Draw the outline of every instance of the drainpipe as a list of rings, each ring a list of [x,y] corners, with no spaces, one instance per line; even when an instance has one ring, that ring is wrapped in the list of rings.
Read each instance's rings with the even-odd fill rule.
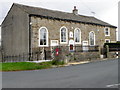
[[[31,35],[32,37],[31,32],[31,23],[32,25],[31,20],[31,16],[29,14],[29,62],[31,59],[32,51],[32,47],[31,43],[32,45],[31,40]]]

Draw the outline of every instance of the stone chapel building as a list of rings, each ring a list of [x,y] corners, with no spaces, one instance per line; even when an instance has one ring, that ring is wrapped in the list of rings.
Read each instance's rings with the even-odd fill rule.
[[[117,27],[91,16],[87,16],[79,15],[78,13],[78,9],[74,8],[72,12],[73,13],[69,13],[58,11],[50,10],[42,8],[28,6],[14,3],[9,11],[7,15],[2,23],[2,45],[4,52],[6,56],[23,54],[24,53],[30,53],[34,52],[41,51],[44,46],[45,51],[49,50],[50,51],[52,46],[69,46],[69,50],[75,50],[74,46],[96,46],[103,47],[104,43],[107,42],[115,42],[116,40],[116,29]],[[86,49],[88,48],[84,48],[82,49]]]

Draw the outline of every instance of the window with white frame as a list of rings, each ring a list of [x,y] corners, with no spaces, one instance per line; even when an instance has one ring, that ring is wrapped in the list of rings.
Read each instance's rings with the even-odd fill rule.
[[[92,30],[89,34],[89,45],[95,45],[95,34]]]
[[[46,27],[41,27],[39,30],[39,46],[47,46],[48,44],[48,31]]]
[[[105,35],[106,36],[110,36],[110,30],[107,26],[104,31]]]
[[[75,44],[80,44],[81,40],[81,32],[79,28],[76,28],[74,31],[74,38]]]
[[[62,27],[60,30],[60,42],[63,43],[67,43],[67,28],[66,27]]]
[[[105,39],[105,43],[110,43],[110,39]]]

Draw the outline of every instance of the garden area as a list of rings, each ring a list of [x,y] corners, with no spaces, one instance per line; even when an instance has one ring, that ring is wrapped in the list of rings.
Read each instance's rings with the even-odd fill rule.
[[[0,63],[0,71],[17,71],[30,70],[35,70],[46,69],[59,66],[62,65],[64,65],[64,62],[62,61],[52,60],[54,61],[44,62],[39,63],[29,62],[12,62]]]

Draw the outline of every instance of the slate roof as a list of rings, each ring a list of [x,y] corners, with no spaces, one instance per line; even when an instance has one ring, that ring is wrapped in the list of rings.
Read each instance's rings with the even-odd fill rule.
[[[58,11],[50,10],[42,8],[35,7],[23,5],[22,4],[18,4],[14,3],[13,5],[15,5],[20,8],[24,11],[30,15],[42,16],[45,17],[53,19],[56,19],[69,21],[78,22],[92,24],[106,26],[112,27],[116,28],[116,26],[114,26],[98,19],[94,17],[88,16],[78,15],[72,14],[74,13],[69,13]]]

